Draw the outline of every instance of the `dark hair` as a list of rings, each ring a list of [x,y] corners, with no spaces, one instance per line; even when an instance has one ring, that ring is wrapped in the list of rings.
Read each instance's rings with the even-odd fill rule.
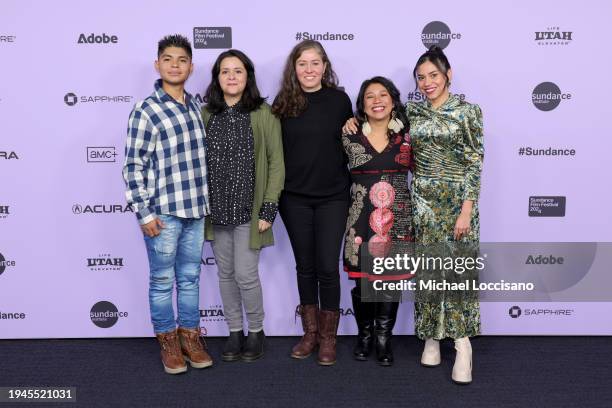
[[[365,112],[364,105],[365,94],[368,87],[372,84],[380,84],[385,88],[391,97],[393,104],[392,113],[395,112],[395,117],[403,123],[405,129],[407,129],[409,125],[408,119],[406,115],[405,110],[401,102],[400,92],[391,80],[381,76],[377,76],[366,80],[362,84],[356,102],[356,117],[360,124],[367,120]]]
[[[438,70],[445,76],[447,86],[449,82],[448,72],[451,68],[450,64],[446,56],[440,47],[436,45],[433,45],[423,54],[419,58],[417,62],[413,71],[413,76],[416,84],[418,83],[417,76],[417,70],[419,66],[426,62],[430,62],[435,65]]]
[[[272,110],[274,114],[281,118],[294,117],[298,116],[306,110],[307,106],[307,100],[305,94],[300,85],[296,75],[295,66],[296,62],[303,52],[310,49],[315,49],[319,54],[326,67],[322,77],[322,87],[334,88],[338,88],[338,78],[333,70],[332,65],[323,47],[320,42],[312,40],[304,40],[299,43],[293,48],[286,61],[280,90],[276,97],[272,106]]]
[[[219,82],[219,76],[221,69],[221,64],[224,59],[230,57],[236,57],[241,61],[245,68],[247,75],[247,80],[246,85],[240,100],[241,104],[240,109],[244,112],[250,112],[258,109],[265,100],[260,94],[256,82],[254,65],[247,55],[240,51],[235,49],[231,49],[221,53],[213,64],[211,81],[202,100],[207,104],[206,109],[213,114],[221,113],[226,106],[224,98],[224,95]]]
[[[176,47],[184,49],[188,55],[191,60],[192,56],[192,49],[189,40],[185,37],[179,34],[172,35],[168,35],[162,38],[158,43],[158,52],[157,56],[160,57],[165,49],[169,47]]]

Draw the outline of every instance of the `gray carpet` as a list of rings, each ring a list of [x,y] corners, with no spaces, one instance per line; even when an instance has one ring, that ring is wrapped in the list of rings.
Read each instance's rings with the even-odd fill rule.
[[[481,337],[473,340],[474,360],[474,382],[467,386],[459,386],[451,382],[450,377],[454,356],[451,342],[442,343],[443,363],[437,368],[424,368],[418,364],[422,343],[412,336],[395,336],[394,340],[395,366],[379,367],[374,361],[360,362],[352,360],[351,353],[354,337],[340,337],[338,363],[331,367],[319,367],[313,357],[302,361],[289,358],[288,352],[297,338],[273,337],[267,338],[266,353],[263,359],[253,363],[236,362],[228,363],[220,361],[221,338],[206,339],[216,364],[205,370],[190,369],[186,374],[171,376],[164,373],[159,360],[159,350],[155,339],[10,340],[0,340],[0,386],[77,386],[77,404],[51,404],[47,406],[90,407],[332,407],[445,407],[612,407],[611,366],[612,342],[610,337]],[[18,407],[47,405],[20,403]],[[10,406],[0,402],[0,408]]]

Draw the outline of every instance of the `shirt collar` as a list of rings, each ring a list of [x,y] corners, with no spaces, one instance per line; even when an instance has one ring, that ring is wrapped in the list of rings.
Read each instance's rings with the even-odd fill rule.
[[[157,79],[154,85],[155,91],[157,96],[161,102],[172,102],[177,104],[181,104],[172,97],[163,89],[162,84],[162,79]],[[185,97],[185,106],[189,106],[192,96],[188,92],[184,91]]]

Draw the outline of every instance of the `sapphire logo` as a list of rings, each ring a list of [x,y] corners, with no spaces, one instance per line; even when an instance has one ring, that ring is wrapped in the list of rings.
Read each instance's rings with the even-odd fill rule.
[[[78,103],[85,104],[95,104],[100,103],[104,104],[113,103],[131,103],[133,100],[133,96],[129,96],[119,95],[115,96],[107,95],[86,95],[78,96],[72,92],[68,92],[64,97],[64,101],[66,105],[70,106],[74,106]]]
[[[109,328],[115,325],[120,318],[128,317],[128,313],[119,311],[117,307],[112,303],[108,301],[101,301],[92,306],[90,313],[90,318],[93,323],[97,326],[101,328]]]
[[[64,102],[69,106],[73,106],[78,102],[78,98],[77,97],[74,93],[70,92],[64,96]]]
[[[461,33],[452,33],[448,25],[440,21],[434,21],[429,23],[422,29],[421,40],[424,46],[429,49],[431,46],[436,45],[443,49],[447,47],[453,39],[457,40],[461,39]]]
[[[509,310],[508,312],[510,317],[513,318],[517,318],[521,316],[522,312],[521,308],[518,306],[512,306]]]

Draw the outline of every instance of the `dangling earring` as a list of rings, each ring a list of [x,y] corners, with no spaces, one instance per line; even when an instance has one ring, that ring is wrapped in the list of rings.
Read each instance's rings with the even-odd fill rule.
[[[388,129],[389,129],[394,133],[399,133],[404,126],[402,122],[398,119],[396,117],[396,113],[397,112],[393,111],[391,117],[391,118],[388,124]]]
[[[363,122],[362,127],[362,133],[366,136],[367,136],[371,133],[372,129],[371,126],[367,120]]]

